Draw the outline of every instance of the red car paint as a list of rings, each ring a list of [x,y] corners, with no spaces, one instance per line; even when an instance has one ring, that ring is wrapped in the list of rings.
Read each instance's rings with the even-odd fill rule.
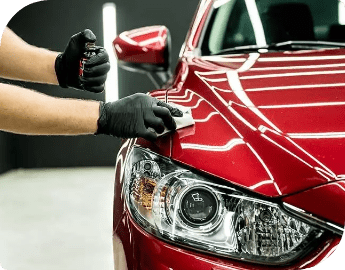
[[[115,51],[119,60],[126,61],[131,61],[134,56],[137,63],[148,63],[164,64],[165,60],[165,54],[163,49],[167,38],[167,34],[168,30],[165,26],[153,26],[131,31],[122,33],[113,42]],[[132,46],[128,46],[129,43]]]
[[[180,139],[177,132],[173,137],[173,159],[216,176],[271,197],[284,196],[333,181],[344,179],[345,160],[341,153],[345,150],[344,125],[345,75],[344,77],[345,49],[290,53],[273,53],[255,56],[255,61],[248,55],[220,57],[201,57],[202,64],[187,58],[181,59],[188,67],[183,84],[179,84],[178,88],[168,90],[168,101],[191,107],[193,117],[196,121],[195,128],[195,135]],[[209,151],[197,150],[202,145],[219,147],[218,151]],[[252,60],[252,67],[246,70],[240,69]],[[337,59],[336,68],[330,63],[330,59]],[[228,68],[225,63],[230,63],[232,67]],[[285,161],[277,163],[277,159]]]
[[[283,201],[292,205],[299,208],[303,208],[303,210],[314,215],[314,216],[321,217],[330,221],[337,224],[341,225],[345,223],[345,219],[343,213],[345,213],[345,207],[344,203],[345,199],[345,181],[344,180],[340,181],[336,181],[301,192],[290,196],[283,199]]]
[[[160,270],[197,269],[229,270],[238,269],[302,269],[314,266],[333,252],[340,241],[340,237],[333,234],[326,235],[322,243],[305,257],[288,266],[278,267],[257,265],[204,253],[162,241],[142,230],[131,218],[125,205],[122,190],[124,163],[129,150],[135,144],[144,147],[184,165],[220,179],[268,198],[274,198],[304,210],[322,220],[334,223],[342,227],[345,222],[345,160],[342,155],[345,149],[345,124],[343,120],[345,116],[345,49],[328,49],[244,54],[217,56],[194,56],[193,51],[197,45],[213,1],[207,0],[201,2],[188,35],[171,83],[164,89],[152,92],[151,95],[163,100],[192,108],[192,113],[196,125],[159,138],[155,143],[148,142],[142,139],[125,141],[117,157],[114,208],[114,234],[121,239],[128,269],[156,269]],[[128,46],[120,36],[114,41],[115,49],[120,60],[142,63],[164,63],[163,47],[145,54],[141,46]],[[116,45],[124,45],[119,49],[129,48],[123,56]]]

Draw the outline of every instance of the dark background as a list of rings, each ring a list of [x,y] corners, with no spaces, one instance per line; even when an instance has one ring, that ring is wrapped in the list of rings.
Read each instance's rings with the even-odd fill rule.
[[[11,134],[0,131],[0,173],[15,168],[90,166],[114,166],[120,139],[104,136],[27,136]],[[34,45],[57,51],[63,51],[67,43],[72,35],[86,28],[91,29],[98,38],[97,44],[103,45],[102,10],[102,5],[110,1],[98,0],[49,0],[29,5],[17,13],[11,20],[8,25],[12,30],[27,42]],[[178,0],[120,0],[114,1],[117,7],[117,28],[118,34],[123,31],[150,25],[164,25],[169,28],[172,38],[172,68],[176,64],[179,52],[199,0],[190,0],[186,1]],[[155,88],[144,74],[132,73],[119,69],[119,98],[138,92],[146,92]],[[62,97],[104,100],[104,93],[100,94],[88,93],[71,89],[63,89],[57,86],[44,85],[21,82],[10,82],[42,92],[50,95]]]

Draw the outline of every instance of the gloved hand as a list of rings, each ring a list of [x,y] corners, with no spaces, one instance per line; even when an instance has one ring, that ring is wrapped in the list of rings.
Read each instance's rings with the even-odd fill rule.
[[[179,109],[171,107],[171,106],[148,95],[138,93],[113,102],[105,103],[101,102],[100,107],[100,115],[98,121],[98,131],[94,134],[104,134],[111,135],[122,138],[130,138],[141,137],[148,140],[153,141],[157,138],[157,134],[148,128],[152,128],[158,133],[162,133],[166,127],[171,130],[176,130],[176,124],[172,116],[182,116],[183,114]]]
[[[96,37],[91,30],[85,28],[85,30],[72,36],[64,52],[58,55],[55,62],[55,70],[57,77],[60,86],[64,88],[72,87],[78,89],[85,90],[97,93],[104,91],[104,84],[106,80],[107,72],[110,70],[109,57],[104,48],[96,46],[96,55],[92,57],[85,62],[83,75],[80,82],[79,75],[80,61],[86,49],[85,48],[86,43],[93,43],[96,41]]]

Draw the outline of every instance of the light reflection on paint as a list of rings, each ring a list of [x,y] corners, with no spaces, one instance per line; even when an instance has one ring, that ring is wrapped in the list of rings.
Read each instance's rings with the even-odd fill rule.
[[[249,148],[253,153],[262,165],[266,171],[268,175],[269,176],[271,181],[274,181],[274,178],[272,174],[262,159],[259,155],[249,143],[247,143],[247,145]]]
[[[332,70],[330,71],[324,71],[306,72],[287,73],[265,74],[261,75],[243,76],[240,78],[244,80],[249,79],[254,79],[271,78],[284,77],[303,76],[313,76],[318,75],[337,74],[344,74],[345,72],[345,70]]]
[[[313,258],[302,265],[300,267],[301,269],[305,268],[303,267],[311,263],[317,259],[330,245],[330,243],[327,243],[321,251],[322,252],[319,252],[317,256],[313,257]]]
[[[331,68],[344,67],[345,65],[345,63],[342,64],[340,63],[336,64],[332,64],[314,65],[296,66],[291,66],[273,67],[275,66],[270,67],[256,68],[251,68],[250,71],[263,71],[278,70],[301,69],[310,69],[327,68]]]
[[[261,136],[275,145],[289,154],[299,160],[306,165],[311,168],[313,168],[313,166],[312,166],[304,160],[299,157],[276,142],[264,134],[261,134]]]
[[[266,180],[264,181],[258,182],[258,183],[249,187],[249,189],[254,190],[259,187],[267,184],[272,184],[275,182],[272,180]]]
[[[200,119],[195,119],[194,117],[194,121],[198,123],[203,122],[208,122],[206,121],[210,120],[211,117],[215,115],[219,115],[219,113],[217,112],[211,112],[206,118]]]
[[[261,58],[257,60],[260,62],[273,62],[298,61],[306,61],[325,60],[330,60],[345,59],[345,55],[327,55],[323,56],[310,56],[300,57],[302,56],[296,57],[273,57]]]
[[[225,152],[230,150],[235,146],[244,144],[244,143],[243,139],[236,138],[238,139],[233,139],[229,141],[226,145],[221,146],[217,146],[205,145],[197,144],[181,143],[181,148],[184,149],[191,149],[204,151],[219,152]]]
[[[290,133],[286,134],[291,138],[298,139],[320,139],[339,138],[345,138],[345,132],[328,132],[326,133]]]
[[[200,4],[200,8],[196,16],[195,23],[194,21],[193,27],[191,30],[191,34],[189,39],[189,43],[188,44],[190,49],[194,49],[193,43],[196,32],[206,11],[209,5],[212,0],[205,0]]]
[[[227,74],[228,81],[231,88],[235,94],[243,103],[245,105],[255,114],[261,119],[269,125],[278,132],[281,132],[278,127],[275,126],[267,117],[263,115],[263,113],[258,110],[254,105],[247,95],[243,89],[237,72],[233,71],[228,71]]]
[[[345,102],[322,102],[320,103],[311,103],[293,104],[274,105],[266,105],[258,106],[258,108],[263,109],[269,109],[286,108],[296,108],[311,107],[315,107],[334,106],[344,106],[345,104]]]
[[[344,87],[345,85],[345,83],[336,83],[334,84],[326,84],[308,85],[299,85],[281,86],[271,87],[257,88],[245,89],[246,92],[257,92],[263,91],[286,90],[293,89],[312,88],[317,88],[340,87]]]
[[[258,53],[250,53],[248,60],[236,71],[240,72],[244,72],[248,70],[255,64],[257,60],[260,56],[260,54]]]
[[[231,62],[229,63],[236,62],[234,63],[239,62],[241,63],[246,61],[248,59],[244,58],[229,58],[218,56],[201,56],[200,59],[202,60],[220,62]]]
[[[252,60],[252,61],[247,64],[244,63],[241,68],[232,72],[236,75],[237,79],[232,81],[231,90],[217,88],[211,84],[217,82],[231,81],[230,78],[224,78],[227,74],[224,70],[220,70],[209,72],[200,72],[196,71],[195,73],[208,87],[218,98],[222,103],[228,107],[231,113],[253,130],[257,129],[246,121],[235,109],[231,107],[232,103],[223,99],[217,92],[233,92],[242,98],[241,100],[248,108],[256,110],[258,116],[261,118],[259,109],[264,108],[273,108],[274,105],[265,107],[263,106],[256,108],[247,95],[241,84],[240,79],[245,78],[253,78],[253,76],[247,76],[239,78],[237,73],[239,70],[243,70],[259,59]],[[326,169],[326,171],[313,166],[292,152],[283,147],[267,136],[263,135],[263,137],[275,144],[289,154],[302,162],[311,168],[315,169],[323,178],[330,179],[326,176],[330,170],[299,146],[290,141],[294,145],[300,150]],[[206,118],[200,119],[196,119],[196,122],[206,122],[210,120],[212,116],[217,114],[217,110],[206,100],[202,98],[199,94],[195,93],[188,89],[186,89],[183,96],[169,96],[169,100],[179,102],[184,102],[180,100],[189,97],[188,101],[192,101],[191,97],[193,94],[200,97],[194,107],[194,108],[199,106],[200,102],[205,101],[215,109],[215,111],[210,113]],[[288,86],[246,89],[246,91],[258,91],[282,89],[309,88],[316,87],[332,87],[345,86],[345,84],[335,84]],[[303,138],[303,136],[333,138],[337,136],[345,137],[345,132],[339,133],[330,133],[308,134],[289,133],[288,135],[292,138]],[[209,151],[219,151],[224,146],[226,150],[230,145],[214,147],[208,145],[182,144],[183,149],[188,148]],[[260,132],[264,133],[268,130],[281,137],[283,133],[271,123],[270,126],[273,125],[274,129],[264,126],[259,126]],[[279,194],[282,194],[277,183],[274,183],[274,180],[265,180],[251,187],[253,189],[265,184],[271,184],[273,183]],[[307,75],[313,75],[324,74],[324,72],[302,72],[300,73],[285,73],[281,76],[300,75],[302,74]],[[306,104],[306,106],[339,105],[345,105],[345,102],[336,102],[334,103],[314,103]],[[273,59],[275,61],[279,60],[283,61],[291,60],[291,57],[282,57]],[[333,65],[315,65],[314,68],[325,67],[323,66],[333,67]],[[256,156],[265,169],[267,167],[260,158]],[[233,129],[238,132],[231,123],[222,116]],[[345,69],[344,71],[329,71],[332,73],[345,73]],[[235,90],[241,89],[241,91],[236,93],[233,88],[232,85],[236,85]],[[340,177],[333,174],[332,173],[331,178]],[[326,57],[319,57],[319,59],[328,59],[327,55]],[[242,61],[243,59],[238,58],[234,61]],[[255,150],[249,147],[251,151],[255,154]],[[206,76],[213,76],[217,75],[220,77],[208,77]],[[296,59],[301,60],[301,57],[296,57]],[[290,104],[289,106],[295,106],[296,104]],[[291,67],[291,69],[297,68],[299,67]],[[214,61],[214,57],[209,57],[212,58]],[[233,58],[228,61],[234,60]]]

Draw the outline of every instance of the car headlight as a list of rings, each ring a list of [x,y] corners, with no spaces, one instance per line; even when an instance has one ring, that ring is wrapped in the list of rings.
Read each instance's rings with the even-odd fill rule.
[[[305,223],[290,216],[277,204],[250,196],[230,187],[214,183],[201,176],[177,166],[168,159],[138,147],[134,147],[128,157],[126,164],[123,187],[128,207],[133,218],[138,223],[147,231],[162,239],[183,245],[229,257],[242,259],[250,262],[270,264],[285,264],[305,254],[306,250],[320,238],[324,231]]]

